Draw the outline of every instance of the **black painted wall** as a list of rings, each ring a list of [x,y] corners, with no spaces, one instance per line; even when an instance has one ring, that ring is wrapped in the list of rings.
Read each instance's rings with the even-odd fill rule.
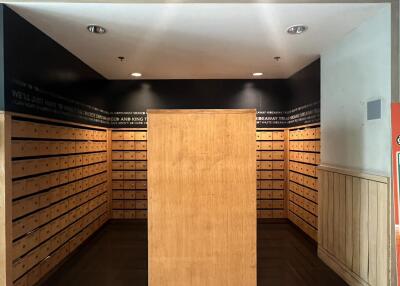
[[[256,109],[261,112],[274,111],[282,113],[287,110],[290,94],[285,80],[153,80],[149,81],[113,81],[110,85],[109,99],[108,104],[112,119],[112,126],[128,125],[137,127],[145,124],[144,112],[149,108],[162,109],[196,109],[251,108]],[[268,124],[276,126],[286,126],[284,121],[275,120]],[[267,123],[259,122],[259,126],[263,126],[267,127]]]
[[[5,110],[55,118],[102,125],[108,125],[108,115],[104,99],[88,91],[91,87],[106,83],[106,79],[96,72],[60,45],[5,5],[2,5],[3,12],[4,46],[4,72]]]
[[[295,126],[301,124],[320,122],[320,73],[321,75],[320,66],[320,60],[318,59],[293,75],[287,80],[290,95],[288,114],[287,112],[289,126]]]
[[[4,39],[3,32],[4,28],[3,19],[4,9],[4,5],[0,5],[0,111],[4,110],[5,108],[5,101],[4,80]]]
[[[3,10],[5,67],[5,110],[104,126],[141,127],[146,125],[146,109],[151,108],[255,108],[258,112],[258,127],[283,127],[293,124],[308,123],[318,117],[292,116],[306,111],[310,112],[310,104],[314,104],[313,110],[319,114],[319,60],[287,79],[275,80],[153,80],[145,81],[127,80],[111,81],[104,78],[57,43],[6,6],[2,6]],[[314,107],[318,101],[318,110]]]

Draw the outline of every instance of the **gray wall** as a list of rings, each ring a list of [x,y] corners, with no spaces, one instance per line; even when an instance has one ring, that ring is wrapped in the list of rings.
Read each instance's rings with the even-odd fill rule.
[[[321,120],[322,130],[321,149],[322,163],[342,167],[360,169],[389,176],[391,171],[391,132],[390,115],[391,93],[391,50],[390,7],[385,7],[375,16],[353,31],[335,46],[323,52],[321,56]],[[382,118],[375,120],[367,120],[367,102],[374,99],[382,99]]]

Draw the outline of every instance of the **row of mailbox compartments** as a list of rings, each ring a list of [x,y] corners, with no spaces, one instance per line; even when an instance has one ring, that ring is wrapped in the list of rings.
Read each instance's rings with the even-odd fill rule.
[[[17,199],[17,198],[30,195],[38,192],[44,190],[60,186],[59,188],[72,188],[72,184],[77,189],[85,189],[91,185],[100,183],[107,180],[107,173],[101,173],[97,175],[85,178],[72,183],[73,178],[78,178],[79,174],[77,175],[72,172],[73,170],[58,172],[31,178],[13,181],[12,186],[12,193],[13,199]],[[69,182],[71,182],[69,185],[63,185]]]
[[[284,188],[284,181],[282,180],[258,180],[257,183],[257,189],[260,190],[260,189],[265,190],[283,190]]]
[[[256,134],[256,140],[283,140],[285,139],[284,132],[285,131],[257,131]]]
[[[257,210],[257,218],[286,218],[286,214],[284,210]]]
[[[13,140],[11,146],[12,144],[12,157],[20,157],[43,156],[57,155],[70,154],[81,153],[96,152],[107,151],[107,142],[70,142],[48,141]]]
[[[112,209],[147,209],[147,200],[112,200]]]
[[[147,178],[147,171],[113,171],[112,174],[112,179],[115,180],[146,180]]]
[[[257,140],[256,145],[257,150],[284,150],[284,142],[282,141],[258,141]]]
[[[290,171],[289,174],[289,179],[292,181],[310,188],[316,190],[317,188],[317,179],[310,177],[306,175],[301,174]]]
[[[289,159],[292,160],[306,163],[319,165],[320,163],[320,153],[310,153],[300,152],[290,151],[289,154]]]
[[[284,171],[275,170],[273,171],[257,171],[257,179],[260,180],[274,180],[272,179],[283,180],[284,178]]]
[[[259,160],[284,160],[284,151],[257,151],[256,155],[256,159]]]
[[[76,226],[70,226],[71,230],[65,230],[62,237],[56,242],[49,241],[49,245],[43,245],[43,253],[50,251],[50,255],[45,256],[45,258],[41,260],[36,259],[36,255],[43,255],[41,254],[33,254],[15,264],[13,270],[13,279],[20,277],[13,285],[24,286],[32,286],[34,285],[80,245],[97,230],[108,220],[108,216],[105,212],[89,217],[85,217],[80,221],[75,224],[79,225],[83,227],[77,231],[75,230]],[[56,245],[60,244],[56,249],[52,244]]]
[[[112,144],[112,149],[115,150],[147,150],[147,142],[145,141],[113,141]]]
[[[146,160],[147,158],[147,152],[145,151],[113,151],[112,154],[112,160]]]
[[[107,153],[105,152],[101,152],[99,153],[94,153],[77,155],[73,155],[63,156],[55,158],[52,158],[52,162],[56,162],[58,160],[59,166],[58,164],[59,169],[65,169],[83,166],[86,165],[94,164],[95,163],[107,161]],[[38,159],[31,159],[33,160],[37,160]],[[38,160],[43,160],[44,159],[40,159]],[[41,161],[39,162],[43,162],[45,161]]]
[[[147,210],[112,210],[112,218],[115,219],[146,219],[147,217]]]
[[[139,190],[141,191],[135,191],[131,190],[127,191],[121,190],[113,190],[112,193],[112,198],[115,199],[121,200],[126,199],[136,199],[143,200],[147,199],[147,191]]]
[[[288,212],[288,219],[291,221],[307,234],[309,236],[314,240],[317,241],[317,230],[313,227],[307,223],[302,219],[294,214],[293,212],[289,211]]]
[[[288,209],[306,222],[315,228],[319,227],[318,226],[318,218],[314,215],[305,210],[297,205],[291,201],[289,201]]]
[[[147,188],[147,181],[127,181],[122,180],[118,181],[112,181],[112,189],[115,190],[146,190]]]
[[[13,240],[17,239],[17,238],[26,233],[30,232],[40,226],[43,225],[56,218],[65,212],[66,212],[85,202],[89,201],[93,198],[98,196],[106,191],[106,185],[102,184],[88,190],[84,192],[79,193],[79,195],[73,191],[69,190],[61,192],[65,190],[54,190],[57,192],[52,194],[52,199],[56,196],[59,196],[58,199],[54,199],[54,202],[52,201],[52,206],[41,210],[13,222]],[[55,203],[67,198],[70,197],[67,204],[62,202],[55,204]]]
[[[112,169],[115,170],[147,170],[147,161],[113,161],[112,164]]]
[[[147,132],[143,131],[114,131],[113,129],[112,134],[112,140],[147,140]]]
[[[17,221],[13,222],[13,231],[14,229],[13,238],[15,234],[15,239],[28,232],[32,230],[37,225],[43,225],[56,218],[60,216],[69,212],[70,212],[71,219],[74,215],[74,214],[79,211],[79,207],[86,204],[91,205],[98,203],[100,197],[104,196],[105,190],[103,189],[94,189],[90,191],[85,191],[72,196],[68,198],[51,205],[48,205],[38,211],[31,206],[26,206],[27,208],[30,207],[34,213],[28,216],[24,217]],[[14,212],[21,211],[18,210]]]
[[[257,209],[283,209],[284,207],[284,200],[257,200]]]
[[[318,215],[318,204],[315,203],[303,197],[302,197],[291,191],[289,191],[288,196],[289,201],[291,201],[295,203],[299,206],[316,216]]]
[[[12,250],[12,258],[15,262],[19,258],[24,256],[33,250],[37,250],[40,246],[42,244],[47,241],[52,237],[57,236],[58,233],[65,229],[72,224],[88,214],[99,207],[107,210],[107,204],[105,204],[106,200],[105,196],[101,196],[96,198],[96,199],[84,204],[81,206],[66,214],[35,230],[13,243]]]
[[[317,173],[316,166],[303,163],[301,163],[290,161],[289,166],[290,170],[300,173],[315,177],[317,176]]]
[[[318,128],[309,128],[298,130],[290,130],[289,133],[289,139],[292,140],[301,140],[316,139],[320,139],[320,127],[316,127]]]
[[[257,199],[284,199],[284,190],[257,190]]]
[[[283,170],[285,165],[285,162],[283,161],[257,161],[256,166],[258,171],[259,170]]]
[[[12,161],[12,176],[14,179],[16,178],[52,172],[56,171],[63,170],[68,173],[76,173],[76,178],[78,179],[82,177],[88,176],[92,174],[101,172],[107,169],[107,162],[102,162],[84,166],[82,167],[76,167],[70,170],[65,164],[64,160],[61,161],[60,158],[47,158],[45,159],[34,159],[18,161]]]
[[[318,203],[318,192],[314,190],[308,188],[291,181],[290,183],[289,181],[289,190],[309,200],[313,202]]]
[[[320,141],[290,141],[289,143],[289,147],[290,151],[297,151],[316,152],[320,152]]]
[[[73,209],[79,205],[92,199],[105,191],[104,187],[99,188],[93,188],[89,190],[79,192],[71,194],[71,196],[66,198],[54,198],[53,193],[49,192],[34,196],[14,202],[13,201],[12,208],[12,216],[13,220],[15,220],[30,213],[35,212],[39,210],[48,210],[41,213],[42,218],[47,218],[47,215],[51,219],[55,218],[61,214]],[[65,193],[61,193],[58,195],[65,195]]]
[[[106,130],[96,130],[80,128],[52,125],[33,122],[13,120],[11,130],[11,137],[27,138],[48,139],[78,140],[107,140],[107,134]]]

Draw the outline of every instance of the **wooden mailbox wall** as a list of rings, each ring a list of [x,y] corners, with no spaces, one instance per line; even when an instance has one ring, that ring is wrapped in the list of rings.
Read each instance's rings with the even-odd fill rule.
[[[146,129],[113,129],[112,132],[112,218],[117,219],[143,219],[147,217],[147,137]]]
[[[148,212],[149,242],[149,286],[239,285],[256,286],[256,173],[255,110],[163,110],[148,112],[148,184],[149,208]]]
[[[29,286],[34,284],[80,244],[86,238],[110,218],[139,219],[147,218],[147,128],[126,128],[110,129],[18,114],[9,113],[8,115],[2,114],[3,145],[2,176],[6,191],[2,194],[1,201],[7,212],[0,217],[5,225],[5,240],[0,242],[5,249],[12,249],[0,255],[0,265],[4,263],[5,274],[0,276],[0,280],[7,278],[9,284]],[[258,218],[288,218],[316,240],[317,233],[318,187],[310,184],[316,181],[314,170],[319,161],[319,124],[289,128],[267,129],[260,128],[255,131],[254,141],[247,143],[256,149],[256,172],[255,170],[257,203],[255,207]],[[234,146],[235,140],[231,137],[223,143],[227,146]],[[309,179],[302,182],[298,181],[299,176]]]
[[[76,124],[37,117],[13,114],[5,116],[5,139],[7,174],[4,181],[7,197],[2,202],[6,210],[5,231],[6,238],[5,265],[4,285],[30,286],[35,284],[81,244],[109,218],[109,212],[108,133],[107,128]]]

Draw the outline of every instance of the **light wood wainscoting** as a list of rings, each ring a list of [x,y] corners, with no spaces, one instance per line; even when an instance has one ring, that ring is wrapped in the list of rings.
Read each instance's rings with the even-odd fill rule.
[[[319,195],[319,221],[318,244],[318,256],[335,271],[350,285],[364,285],[377,286],[390,285],[390,212],[391,208],[390,191],[390,181],[388,177],[367,174],[359,171],[341,169],[329,166],[319,166],[318,171]]]

